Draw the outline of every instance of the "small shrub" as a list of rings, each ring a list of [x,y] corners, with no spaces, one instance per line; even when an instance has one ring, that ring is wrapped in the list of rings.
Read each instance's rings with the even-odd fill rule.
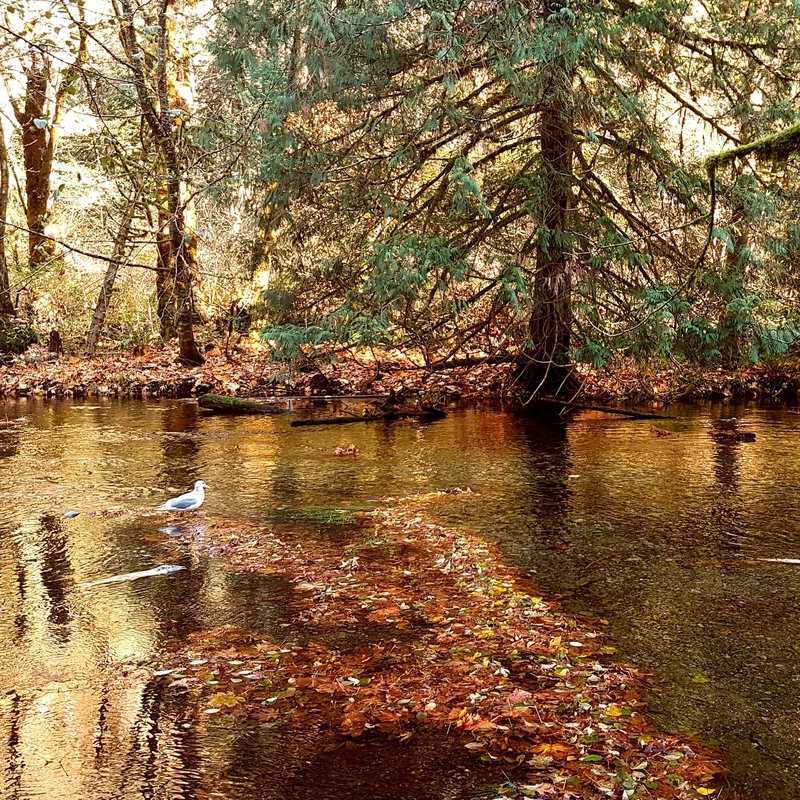
[[[33,328],[24,322],[16,321],[6,321],[0,320],[0,352],[5,353],[23,353],[29,346],[37,341],[37,335]]]

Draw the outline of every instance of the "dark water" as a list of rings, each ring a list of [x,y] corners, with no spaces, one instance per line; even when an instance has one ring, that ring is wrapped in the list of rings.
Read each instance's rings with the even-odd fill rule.
[[[212,487],[203,510],[207,517],[283,523],[307,509],[452,486],[470,486],[478,495],[447,508],[448,520],[487,532],[547,590],[564,595],[571,609],[606,615],[618,640],[620,655],[658,676],[651,703],[663,727],[723,742],[742,795],[781,800],[800,796],[798,722],[800,566],[758,561],[762,558],[799,558],[800,415],[754,408],[709,407],[672,409],[682,419],[658,424],[674,435],[657,438],[645,422],[585,414],[566,423],[525,420],[494,412],[463,411],[430,426],[369,424],[325,429],[290,429],[286,419],[210,417],[182,403],[28,403],[5,407],[24,422],[0,434],[0,798],[298,798],[313,779],[294,774],[289,788],[276,782],[282,755],[292,744],[268,729],[234,731],[188,717],[178,698],[151,675],[165,640],[215,626],[236,625],[277,641],[287,636],[289,588],[280,578],[233,574],[219,561],[177,561],[187,570],[168,576],[90,587],[79,585],[120,573],[149,569],[167,560],[161,517],[144,514],[201,478]],[[326,753],[307,766],[309,776],[327,776],[314,797],[432,797],[425,776],[443,767],[441,747],[423,740],[399,752],[366,748],[344,758]],[[718,419],[736,415],[755,443],[711,436]],[[106,509],[115,504],[143,512],[140,516],[63,518],[64,511]],[[455,773],[447,778],[454,798],[465,779],[461,762],[443,755]],[[332,457],[333,447],[354,443],[362,450],[357,459]]]

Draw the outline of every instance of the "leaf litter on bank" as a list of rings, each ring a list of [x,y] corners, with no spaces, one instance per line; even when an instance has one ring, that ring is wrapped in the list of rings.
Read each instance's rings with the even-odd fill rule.
[[[240,397],[280,395],[384,395],[392,391],[445,400],[474,401],[525,398],[511,363],[491,364],[474,362],[472,366],[431,369],[419,353],[412,350],[309,347],[307,354],[312,370],[291,370],[273,362],[267,344],[244,340],[227,356],[223,347],[207,344],[206,361],[201,367],[187,367],[178,363],[177,345],[147,346],[140,350],[113,350],[91,357],[67,354],[57,358],[41,346],[33,346],[22,355],[12,356],[0,365],[0,396],[91,397],[190,397],[209,392]],[[583,363],[575,366],[581,385],[581,395],[574,400],[615,404],[672,401],[678,399],[728,399],[735,396],[795,400],[800,392],[800,362],[795,356],[775,365],[756,364],[728,370],[671,362],[642,363],[619,354],[602,370]]]
[[[717,792],[724,774],[713,749],[657,732],[642,711],[643,677],[631,667],[609,662],[604,620],[575,620],[538,595],[527,576],[505,564],[496,547],[471,531],[455,530],[430,521],[430,504],[470,499],[470,492],[439,493],[389,500],[377,510],[356,512],[361,526],[353,529],[348,543],[311,537],[303,530],[273,530],[236,524],[202,522],[204,536],[192,537],[189,523],[183,544],[201,555],[225,556],[232,570],[282,575],[292,582],[284,639],[269,639],[230,627],[201,631],[176,645],[164,668],[182,667],[191,679],[175,686],[194,698],[198,709],[223,709],[227,715],[302,732],[306,748],[333,746],[330,741],[390,738],[405,742],[423,730],[459,738],[466,753],[513,773],[516,784],[536,789],[515,790],[517,796],[576,798],[695,798]]]

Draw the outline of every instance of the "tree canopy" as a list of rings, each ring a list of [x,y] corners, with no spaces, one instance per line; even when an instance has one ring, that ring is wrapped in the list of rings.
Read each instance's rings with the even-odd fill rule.
[[[5,12],[5,45],[18,55],[5,81],[14,132],[6,161],[17,179],[6,184],[7,221],[28,234],[32,249],[9,266],[13,284],[88,252],[157,280],[141,294],[157,311],[159,335],[179,334],[183,359],[200,360],[192,325],[247,316],[280,358],[305,358],[313,345],[399,346],[419,352],[430,365],[472,358],[515,358],[520,382],[532,390],[556,391],[571,384],[572,363],[605,364],[617,354],[718,363],[781,357],[798,339],[794,259],[800,245],[797,185],[798,9],[787,3],[690,3],[668,0],[540,3],[443,0],[238,2],[221,10],[169,1],[134,7],[121,0],[99,13],[54,4],[51,18],[72,27],[72,51],[62,53],[28,22],[38,5]],[[47,176],[46,207],[19,183],[18,168],[42,180],[25,140],[44,130],[59,172],[69,162],[113,213],[108,252],[91,243],[96,224],[37,240],[60,215],[52,203],[76,188]],[[59,111],[24,117],[38,79]],[[108,272],[101,299],[115,313]],[[46,76],[43,63],[59,63],[58,79]],[[203,258],[216,265],[206,280]]]

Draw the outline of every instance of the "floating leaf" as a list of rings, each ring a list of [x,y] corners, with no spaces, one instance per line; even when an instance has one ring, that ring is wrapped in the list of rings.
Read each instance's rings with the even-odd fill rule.
[[[213,708],[235,708],[238,704],[246,702],[243,698],[231,693],[218,692],[208,698],[208,704]]]
[[[693,683],[706,683],[710,682],[710,679],[704,676],[700,675],[696,675],[691,678]]]

